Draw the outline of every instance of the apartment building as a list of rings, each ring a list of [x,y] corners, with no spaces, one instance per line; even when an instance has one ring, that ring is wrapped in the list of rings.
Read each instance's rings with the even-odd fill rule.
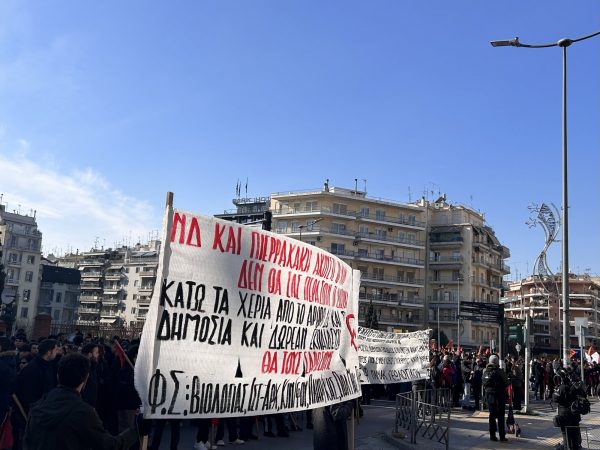
[[[322,189],[302,192],[279,192],[271,195],[271,208],[274,232],[295,238],[331,252],[362,273],[359,297],[359,321],[363,324],[368,303],[372,301],[378,315],[380,328],[390,331],[412,331],[423,328],[425,324],[424,307],[426,236],[425,209],[420,206],[367,197],[366,192],[336,187],[329,188],[327,182]]]
[[[30,215],[6,211],[6,205],[0,205],[0,243],[2,247],[1,261],[5,267],[6,277],[4,290],[2,294],[2,302],[7,303],[13,303],[13,311],[16,311],[15,322],[17,328],[30,329],[33,325],[34,318],[36,314],[41,274],[40,269],[42,233],[38,230],[35,211]]]
[[[440,327],[449,338],[457,342],[458,334],[458,301],[490,303],[498,304],[502,293],[504,276],[510,273],[510,269],[503,261],[511,255],[509,249],[501,244],[492,228],[486,225],[483,214],[465,206],[447,203],[445,195],[434,202],[419,201],[420,205],[426,208],[429,235],[428,246],[429,255],[427,265],[429,275],[426,294],[428,311],[429,326],[433,328],[439,323]],[[499,326],[466,320],[460,320],[460,341],[463,346],[474,347],[480,345],[488,345],[499,336]]]
[[[74,323],[77,319],[77,312],[79,304],[81,274],[77,269],[60,267],[43,258],[41,267],[42,271],[40,291],[37,312],[39,314],[45,314],[51,317],[53,325],[69,325]]]
[[[270,197],[255,197],[253,198],[235,198],[232,201],[236,209],[225,210],[222,214],[216,214],[215,217],[217,218],[264,229],[265,230],[270,230],[272,225],[271,212],[269,211],[270,205]]]
[[[559,354],[562,346],[562,322],[563,307],[561,299],[562,287],[562,278],[559,274],[552,277],[531,276],[516,282],[510,283],[502,301],[505,305],[505,316],[511,318],[524,319],[528,316],[532,317],[534,340],[532,350],[534,354],[545,353],[552,353]],[[600,305],[600,282],[587,275],[580,275],[570,274],[569,281],[569,308],[570,340],[572,348],[579,348],[579,343],[575,328],[575,319],[586,318],[588,323],[585,340],[586,348],[593,344],[596,348],[600,343],[600,313],[598,309]]]
[[[75,262],[81,273],[81,290],[80,305],[78,311],[78,323],[82,325],[109,324],[116,324],[130,326],[137,326],[143,324],[149,305],[157,274],[158,254],[160,247],[160,241],[152,241],[145,245],[139,244],[133,247],[124,247],[114,250],[94,250],[83,253],[81,258]]]

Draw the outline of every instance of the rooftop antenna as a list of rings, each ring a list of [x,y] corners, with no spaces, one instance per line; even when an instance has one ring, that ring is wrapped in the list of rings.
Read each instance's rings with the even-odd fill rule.
[[[248,191],[248,177],[247,177],[245,185],[245,196],[247,199],[248,195],[247,193]]]
[[[21,208],[21,204],[18,204],[18,214],[21,215],[20,208]]]
[[[410,204],[412,201],[411,188],[412,187],[408,186],[408,200]]]
[[[357,187],[358,181],[358,179],[356,178],[354,179],[355,183],[355,187],[354,194],[356,195],[358,191],[358,185]]]
[[[94,250],[96,250],[99,242],[99,238],[100,237],[96,236],[94,242]]]
[[[363,179],[364,187],[364,193],[366,196],[367,192],[367,179]]]

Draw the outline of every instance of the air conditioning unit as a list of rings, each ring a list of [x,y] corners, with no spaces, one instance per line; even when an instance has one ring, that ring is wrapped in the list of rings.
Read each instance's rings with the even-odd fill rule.
[[[322,237],[321,236],[317,236],[317,241],[321,241],[322,239]]]
[[[388,232],[393,232],[393,227],[388,227],[387,231],[388,229]]]

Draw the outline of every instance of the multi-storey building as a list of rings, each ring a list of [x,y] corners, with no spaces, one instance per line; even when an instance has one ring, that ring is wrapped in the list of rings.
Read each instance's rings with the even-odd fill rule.
[[[482,214],[464,206],[449,204],[444,196],[432,203],[425,200],[410,204],[367,197],[365,192],[335,187],[330,189],[327,182],[322,189],[312,191],[276,193],[271,195],[271,209],[273,216],[273,231],[310,243],[337,255],[361,272],[361,287],[359,295],[359,320],[364,321],[368,303],[373,302],[381,329],[401,331],[439,327],[448,337],[456,342],[458,335],[458,300],[492,303],[498,303],[502,288],[503,276],[510,272],[504,261],[510,254],[508,248],[500,244],[493,230],[486,225]],[[488,344],[498,336],[498,326],[463,319],[460,324],[460,345],[471,347]]]
[[[77,312],[79,304],[81,274],[78,270],[56,266],[46,259],[42,259],[42,271],[40,293],[37,310],[38,314],[48,314],[52,319],[52,325],[67,325],[74,324],[77,318]]]
[[[505,305],[505,317],[523,319],[527,316],[532,317],[534,332],[533,354],[554,353],[559,354],[562,346],[562,322],[563,307],[561,298],[563,278],[559,275],[542,279],[538,276],[531,276],[522,280],[509,284],[502,301]],[[587,275],[578,275],[570,274],[569,281],[569,307],[570,341],[572,347],[578,348],[579,344],[575,326],[576,318],[586,318],[588,323],[585,340],[585,347],[592,345],[598,346],[600,333],[600,283]]]
[[[425,255],[426,225],[424,221],[424,208],[420,206],[367,197],[365,192],[334,187],[329,188],[327,182],[322,189],[313,191],[277,193],[271,195],[271,209],[273,216],[273,231],[301,240],[333,253],[362,273],[359,297],[359,322],[364,322],[367,305],[372,302],[377,312],[380,329],[412,332],[425,326],[424,304]]]
[[[257,197],[255,198],[235,198],[232,201],[236,208],[232,210],[225,210],[223,214],[215,214],[217,218],[251,226],[262,227],[262,229],[271,230],[271,212],[269,211],[270,201],[270,197]]]
[[[78,311],[79,318],[78,323],[82,325],[94,325],[98,323],[134,326],[142,324],[148,309],[157,274],[158,256],[160,241],[152,241],[147,245],[138,244],[134,247],[124,247],[114,250],[94,250],[82,254],[81,258],[74,261],[81,273],[81,290],[80,305]]]
[[[5,287],[2,296],[5,303],[13,302],[13,311],[16,311],[15,320],[17,328],[30,329],[33,325],[34,318],[36,314],[40,282],[40,267],[42,234],[37,227],[35,212],[31,215],[26,215],[15,212],[8,212],[5,205],[0,205],[0,242],[3,248],[1,260],[5,268],[6,274]]]
[[[430,327],[437,327],[438,321],[445,334],[456,342],[458,337],[458,301],[493,303],[498,304],[503,287],[503,277],[511,271],[503,261],[510,256],[509,249],[500,243],[492,228],[486,226],[483,214],[465,206],[449,204],[443,195],[436,202],[430,203],[422,200],[418,203],[426,208],[429,235],[428,246],[429,255],[427,266],[429,275],[426,293],[429,323]],[[498,326],[474,321],[460,320],[460,343],[467,346],[489,345],[491,340],[496,340],[499,333]]]

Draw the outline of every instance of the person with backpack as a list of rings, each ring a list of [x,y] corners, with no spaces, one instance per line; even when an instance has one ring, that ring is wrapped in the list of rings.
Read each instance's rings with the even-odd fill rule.
[[[571,450],[581,450],[581,437],[579,426],[582,414],[587,414],[590,410],[590,405],[586,395],[585,389],[577,378],[576,372],[569,372],[563,369],[558,369],[556,373],[560,379],[560,383],[556,388],[552,397],[554,402],[558,403],[557,415],[554,419],[553,422],[556,427],[560,427],[563,438],[563,448]]]
[[[497,430],[501,441],[507,441],[506,437],[505,422],[506,388],[508,384],[508,380],[505,372],[499,368],[499,357],[494,354],[489,357],[489,362],[483,374],[483,384],[489,411],[489,426],[490,440],[497,441],[496,432]]]

